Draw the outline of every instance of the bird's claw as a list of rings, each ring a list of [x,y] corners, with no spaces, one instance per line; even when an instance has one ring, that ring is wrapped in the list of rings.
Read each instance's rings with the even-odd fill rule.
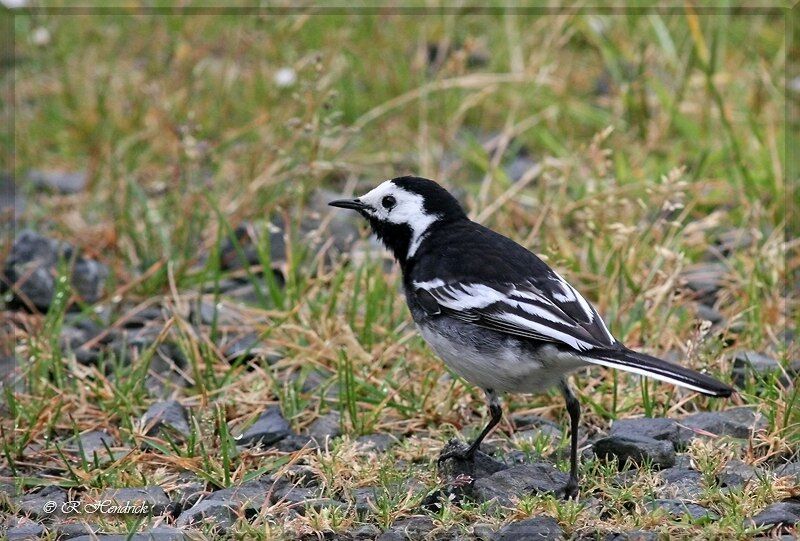
[[[463,443],[458,444],[457,440],[453,440],[444,448],[446,449],[451,446],[456,447],[440,454],[437,460],[437,464],[440,465],[447,460],[454,459],[461,461],[474,461],[477,449],[471,445],[465,447]]]
[[[564,495],[565,499],[577,499],[579,489],[578,480],[576,477],[570,476],[570,477],[564,489]]]

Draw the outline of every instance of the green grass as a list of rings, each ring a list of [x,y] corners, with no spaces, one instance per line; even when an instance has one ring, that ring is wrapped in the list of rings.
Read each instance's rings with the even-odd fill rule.
[[[447,372],[416,334],[400,294],[398,270],[385,274],[381,260],[323,262],[303,228],[313,217],[307,204],[316,188],[362,191],[388,177],[410,172],[434,178],[461,192],[472,216],[536,251],[594,301],[617,338],[656,353],[674,351],[689,364],[728,379],[734,349],[772,351],[787,367],[798,351],[781,333],[798,319],[795,301],[784,297],[784,285],[798,262],[785,256],[786,199],[784,93],[787,66],[781,15],[720,10],[712,15],[680,10],[618,14],[433,13],[242,15],[55,14],[36,10],[15,16],[16,65],[2,77],[15,83],[14,110],[15,176],[23,180],[30,169],[87,170],[90,187],[78,195],[47,194],[18,183],[29,204],[19,223],[73,243],[112,268],[104,303],[118,325],[141,303],[159,303],[169,322],[165,332],[186,357],[189,386],[177,392],[191,412],[189,441],[145,437],[136,422],[154,399],[145,383],[157,347],[125,360],[108,353],[97,367],[82,367],[56,340],[68,308],[69,280],[62,279],[51,311],[19,321],[16,348],[28,390],[4,395],[8,416],[2,420],[3,461],[25,487],[54,483],[66,487],[173,486],[179,472],[193,472],[213,487],[231,486],[301,460],[323,480],[323,496],[346,500],[355,487],[378,486],[384,490],[372,513],[359,517],[352,508],[290,518],[281,503],[236,526],[242,538],[268,539],[350,528],[361,521],[384,527],[417,511],[425,493],[437,487],[434,456],[448,437],[475,435],[486,413],[482,393]],[[446,505],[433,519],[438,530],[484,522],[495,526],[533,514],[550,513],[569,534],[642,528],[677,537],[748,538],[742,519],[797,489],[763,480],[732,492],[710,486],[699,501],[723,517],[715,523],[676,521],[643,508],[659,484],[654,473],[643,468],[624,488],[612,484],[619,466],[590,460],[582,464],[584,499],[577,504],[537,495],[502,513],[482,504]],[[587,431],[606,430],[613,419],[638,415],[673,416],[749,403],[767,417],[769,429],[748,441],[695,445],[688,451],[705,476],[735,455],[754,465],[799,451],[798,390],[751,378],[738,397],[726,402],[695,396],[620,372],[596,370],[576,375]],[[325,449],[292,455],[236,449],[232,437],[272,402],[300,432],[327,411],[339,410],[345,437]],[[689,295],[677,291],[680,272],[700,260],[720,233],[737,228],[750,232],[755,242],[731,254],[718,308],[732,325],[709,331],[698,324]],[[234,307],[239,327],[254,331],[284,359],[226,362],[215,345],[232,327],[216,316],[210,325],[191,326],[187,310],[202,288],[208,301]],[[245,257],[234,228],[245,219],[256,224],[259,268],[283,265],[285,285],[257,269],[223,270],[220,252],[226,241]],[[108,427],[126,450],[120,460],[68,455],[56,441],[98,427]],[[558,392],[538,396],[507,396],[507,413],[535,413],[568,424]],[[358,435],[388,431],[408,437],[386,454],[364,454],[353,444]],[[287,262],[272,261],[266,223],[275,215],[289,221]],[[514,185],[504,168],[523,147],[541,168]],[[255,303],[236,306],[219,285],[235,275],[253,287]],[[565,440],[537,440],[517,446],[535,456],[564,452]],[[436,70],[427,67],[428,44],[448,42],[455,49]],[[296,70],[297,84],[279,89],[271,77],[281,66]],[[330,375],[317,390],[303,390],[303,381],[317,370]],[[37,47],[29,38],[38,26],[49,29],[51,42]],[[487,134],[500,135],[498,150],[489,152],[480,144]],[[492,438],[512,446],[506,420]],[[469,64],[472,53],[488,53],[485,66]],[[115,523],[121,531],[137,524]]]

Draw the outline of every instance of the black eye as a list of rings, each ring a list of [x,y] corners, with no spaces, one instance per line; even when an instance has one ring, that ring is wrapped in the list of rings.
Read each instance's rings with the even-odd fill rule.
[[[385,196],[382,200],[382,206],[387,209],[390,209],[395,206],[396,202],[396,200],[394,196],[388,195],[389,196]]]

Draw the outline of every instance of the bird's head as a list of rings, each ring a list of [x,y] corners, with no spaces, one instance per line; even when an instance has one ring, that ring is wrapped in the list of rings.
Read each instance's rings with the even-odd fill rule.
[[[457,200],[446,190],[434,181],[418,177],[405,176],[385,181],[361,197],[333,201],[328,204],[337,207],[356,210],[368,220],[373,231],[402,264],[411,258],[430,229],[435,224],[462,219],[466,219],[466,215]]]

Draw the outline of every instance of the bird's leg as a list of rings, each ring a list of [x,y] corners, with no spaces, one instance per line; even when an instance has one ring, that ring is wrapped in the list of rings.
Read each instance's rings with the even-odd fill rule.
[[[580,417],[580,404],[566,380],[564,378],[560,384],[560,388],[565,400],[567,411],[569,415],[571,423],[570,467],[570,474],[569,479],[565,488],[565,496],[568,498],[573,498],[577,496],[578,490],[578,458],[577,454],[578,448],[578,429]]]
[[[502,417],[502,410],[499,399],[492,389],[485,389],[491,417],[487,425],[469,447],[465,451],[459,450],[450,451],[439,456],[438,461],[440,463],[451,458],[456,458],[462,460],[472,460],[480,445],[483,440],[489,433],[500,421]]]

